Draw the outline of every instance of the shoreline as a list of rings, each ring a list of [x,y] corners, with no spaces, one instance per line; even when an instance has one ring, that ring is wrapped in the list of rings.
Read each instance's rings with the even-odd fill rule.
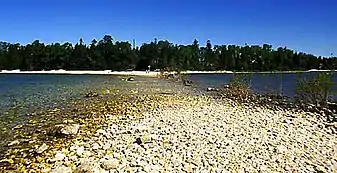
[[[2,70],[1,69],[0,74],[62,74],[83,75],[116,75],[127,76],[129,75],[138,76],[158,77],[162,74],[159,72],[152,71],[148,72],[144,71],[122,71],[100,70],[96,70],[98,71],[92,70],[60,70],[38,71],[30,71],[10,70]],[[250,72],[245,72],[223,71],[192,71],[188,70],[184,71],[181,71],[180,74],[188,75],[203,74],[236,74],[234,73],[241,74],[250,73],[265,74],[269,74],[290,73],[300,73],[321,72],[336,72],[336,70],[322,70],[310,69],[312,70],[300,71],[272,71]],[[164,74],[178,74],[176,73],[178,72],[175,71],[171,72],[164,72]]]
[[[69,102],[67,107],[56,107],[52,109],[46,109],[27,113],[28,119],[26,124],[16,124],[11,128],[7,128],[0,134],[3,138],[0,148],[0,172],[7,170],[16,170],[20,172],[23,170],[32,170],[43,171],[38,167],[42,164],[53,165],[54,161],[50,162],[47,160],[53,158],[57,151],[70,145],[73,141],[80,140],[84,138],[91,138],[96,131],[101,128],[106,128],[109,123],[111,117],[115,123],[121,123],[118,121],[129,121],[135,118],[141,118],[143,113],[156,109],[173,100],[169,99],[172,94],[176,97],[181,98],[187,94],[192,95],[196,94],[191,89],[173,82],[169,82],[163,79],[151,78],[143,76],[135,76],[135,81],[128,82],[122,78],[117,80],[124,81],[119,85],[113,85],[109,88],[103,87],[104,88],[88,89],[88,93],[92,92],[94,95],[88,97],[85,95]],[[77,134],[65,136],[61,136],[57,125],[73,127],[79,127]],[[47,147],[42,151],[38,151],[42,146]],[[77,126],[70,126],[75,123]],[[130,116],[134,117],[130,119]]]
[[[116,96],[114,92],[110,92],[105,97],[92,97],[95,104],[88,104],[88,100],[84,99],[78,104],[87,103],[77,109],[75,114],[84,114],[83,117],[73,117],[65,116],[61,124],[79,124],[79,130],[74,138],[62,138],[61,144],[54,145],[45,141],[32,143],[37,146],[33,151],[42,151],[22,161],[15,158],[8,158],[5,162],[23,163],[21,170],[36,170],[40,172],[105,172],[109,171],[126,172],[158,172],[162,171],[173,172],[197,172],[206,171],[210,172],[240,170],[248,172],[260,171],[265,172],[275,171],[280,172],[285,170],[289,172],[304,171],[312,172],[335,168],[329,162],[337,148],[336,135],[330,134],[330,130],[320,127],[324,124],[315,118],[319,114],[290,110],[273,110],[260,106],[239,104],[229,99],[217,99],[209,95],[191,94],[192,89],[176,83],[160,79],[135,77],[135,82],[125,82],[130,88],[120,85],[110,91],[116,91],[120,86],[122,90]],[[21,141],[13,141],[12,153],[17,153],[16,146],[26,141],[19,139]],[[306,163],[310,162],[320,167],[318,168]],[[305,154],[311,157],[301,157]],[[116,103],[111,99],[117,99]],[[58,113],[64,115],[63,111]],[[70,115],[75,116],[70,111]]]
[[[0,73],[1,74],[63,74],[82,75],[119,75],[124,76],[126,75],[143,76],[155,77],[161,74],[158,72],[150,72],[148,73],[144,71],[113,71],[109,70],[101,71],[82,71],[78,70],[74,71],[60,70],[40,71],[29,71],[11,70],[2,70]]]

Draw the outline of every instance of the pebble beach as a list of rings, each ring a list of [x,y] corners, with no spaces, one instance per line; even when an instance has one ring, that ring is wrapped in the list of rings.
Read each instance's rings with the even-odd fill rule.
[[[54,145],[50,142],[41,141],[35,144],[33,149],[28,150],[34,157],[23,158],[18,161],[13,158],[6,158],[1,162],[9,162],[5,165],[15,164],[9,171],[15,172],[90,173],[129,172],[269,172],[337,172],[337,137],[334,131],[336,126],[328,128],[325,122],[318,118],[320,114],[288,109],[270,109],[266,107],[257,105],[241,104],[227,98],[220,99],[174,82],[155,78],[145,78],[135,77],[135,81],[127,82],[127,89],[119,88],[119,95],[111,95],[101,98],[91,102],[98,106],[94,109],[86,112],[87,118],[69,119],[65,117],[57,127],[62,135],[62,144]],[[21,145],[22,141],[12,141],[10,147]],[[112,104],[111,98],[119,100],[118,104]],[[99,105],[104,99],[104,106]]]

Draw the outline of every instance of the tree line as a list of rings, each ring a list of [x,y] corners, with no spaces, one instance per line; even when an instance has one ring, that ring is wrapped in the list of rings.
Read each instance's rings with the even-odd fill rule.
[[[138,70],[146,70],[150,64],[152,69],[160,69],[167,68],[175,70],[220,70],[243,71],[280,71],[318,69],[336,69],[337,65],[337,57],[318,57],[311,54],[301,52],[297,52],[286,47],[279,47],[275,49],[270,44],[256,45],[246,45],[242,46],[234,45],[212,45],[209,39],[204,46],[200,46],[198,40],[194,40],[191,45],[177,45],[165,40],[159,40],[155,39],[149,43],[145,43],[138,47],[133,47],[129,42],[119,41],[115,41],[110,35],[106,35],[99,41],[93,39],[89,45],[85,44],[82,38],[78,43],[74,44],[68,42],[63,44],[58,43],[48,44],[41,43],[38,39],[28,45],[13,44],[5,42],[0,42],[0,70],[11,70],[15,69],[26,70],[54,70],[58,69],[73,70],[107,70],[120,71],[129,69]]]

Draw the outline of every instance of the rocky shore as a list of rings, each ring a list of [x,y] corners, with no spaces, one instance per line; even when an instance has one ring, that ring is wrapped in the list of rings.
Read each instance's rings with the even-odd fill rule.
[[[13,172],[51,172],[56,173],[109,172],[337,172],[337,137],[332,128],[327,128],[325,122],[317,118],[318,114],[296,110],[272,109],[257,105],[241,104],[229,99],[219,99],[199,93],[192,88],[159,79],[135,78],[135,81],[126,81],[126,87],[114,90],[117,95],[99,96],[92,100],[87,100],[85,106],[79,107],[79,113],[88,116],[74,118],[64,117],[62,125],[48,131],[47,135],[63,134],[63,136],[54,136],[55,139],[62,139],[62,144],[57,145],[43,141],[36,144],[35,149],[27,152],[34,152],[33,157],[28,157],[19,161],[14,158],[6,157],[7,166]],[[14,142],[12,146],[21,145],[22,141]],[[16,167],[10,167],[9,164],[16,164]]]

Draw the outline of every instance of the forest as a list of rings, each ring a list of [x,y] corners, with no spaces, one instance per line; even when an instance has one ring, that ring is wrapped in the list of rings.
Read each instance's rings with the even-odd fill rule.
[[[133,46],[129,42],[119,41],[115,41],[111,35],[106,35],[100,40],[93,39],[89,45],[85,44],[83,39],[79,39],[78,43],[74,44],[67,42],[62,44],[58,43],[48,44],[44,44],[38,40],[26,45],[15,44],[4,42],[0,42],[0,70],[12,70],[16,69],[25,70],[55,70],[59,69],[70,70],[110,70],[114,71],[135,70],[146,70],[150,64],[152,69],[162,69],[167,68],[173,70],[218,70],[241,71],[297,71],[313,69],[331,70],[337,68],[337,57],[318,57],[311,54],[301,52],[297,52],[286,47],[273,48],[272,45],[267,44],[259,45],[246,45],[242,46],[234,45],[212,45],[210,39],[201,46],[196,38],[190,45],[178,45],[165,40],[159,40],[155,39],[149,43],[145,43],[138,47]]]

